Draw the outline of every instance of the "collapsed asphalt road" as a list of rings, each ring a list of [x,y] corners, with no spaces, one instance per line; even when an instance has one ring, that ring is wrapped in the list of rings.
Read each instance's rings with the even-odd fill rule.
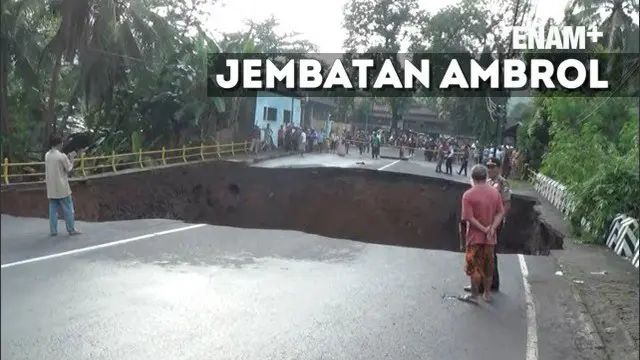
[[[381,172],[370,169],[401,167],[396,161],[375,167],[377,162],[334,155],[309,154],[305,157],[295,158],[283,168],[281,159],[254,168],[244,163],[224,162],[203,163],[94,179],[73,184],[76,219],[88,221],[114,221],[162,218],[197,223],[245,228],[292,230],[329,237],[373,243],[455,251],[459,250],[458,231],[461,198],[469,183],[388,171]],[[533,197],[513,196],[510,217],[503,231],[505,240],[498,247],[503,253],[548,254],[551,249],[562,247],[558,237],[551,236],[533,209],[537,201]],[[45,196],[45,189],[16,189],[1,192],[2,213],[30,217],[47,217],[46,209],[38,205]],[[317,166],[324,163],[343,167]]]
[[[215,226],[194,226],[170,220],[142,220],[108,223],[80,223],[85,234],[76,238],[46,238],[47,220],[14,217],[2,216],[2,359],[394,359],[523,359],[532,342],[531,325],[538,340],[539,356],[530,359],[577,359],[576,324],[562,319],[577,319],[564,286],[553,274],[556,264],[548,257],[525,257],[537,313],[532,326],[526,304],[529,293],[525,290],[519,256],[501,256],[502,293],[497,294],[493,304],[476,307],[452,299],[466,283],[461,268],[462,259],[458,253],[386,246],[332,239],[290,231],[241,229]],[[303,159],[293,157],[260,166],[330,165],[345,158],[308,155]],[[392,171],[406,167],[416,172],[430,171],[420,164],[387,160],[365,161],[365,167]]]

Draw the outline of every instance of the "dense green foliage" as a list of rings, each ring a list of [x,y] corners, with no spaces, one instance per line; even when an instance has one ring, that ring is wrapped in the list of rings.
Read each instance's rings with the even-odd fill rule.
[[[523,153],[525,161],[533,168],[558,181],[566,186],[574,201],[574,209],[569,216],[574,229],[584,240],[602,243],[607,226],[616,214],[621,213],[640,219],[639,136],[639,121],[640,105],[638,101],[640,66],[637,56],[640,41],[637,22],[638,14],[638,3],[633,1],[602,0],[590,1],[577,0],[571,2],[566,12],[564,22],[568,24],[596,24],[605,31],[604,41],[586,50],[606,64],[606,76],[613,84],[610,92],[595,96],[580,98],[564,96],[553,97],[543,93],[538,94],[523,113],[521,126],[518,135],[518,149]],[[583,219],[589,224],[588,228],[582,225]]]
[[[306,52],[315,50],[315,46],[293,34],[275,33],[278,22],[274,17],[261,22],[247,22],[246,30],[224,35],[215,41],[206,25],[207,15],[202,9],[209,8],[213,1],[193,0],[168,1],[164,0],[53,0],[49,1],[17,0],[3,0],[1,37],[2,41],[1,74],[1,154],[14,162],[41,159],[49,133],[56,131],[66,134],[78,131],[90,132],[94,140],[103,139],[96,152],[129,152],[133,147],[154,148],[217,139],[228,140],[236,126],[242,102],[238,97],[208,98],[206,92],[207,54],[221,52],[274,52],[283,51]]]
[[[637,99],[623,98],[599,99],[603,105],[596,108],[591,116],[582,115],[586,110],[591,111],[593,99],[549,98],[542,104],[549,110],[550,125],[549,130],[550,138],[549,147],[543,161],[542,172],[566,185],[575,198],[576,208],[571,220],[578,230],[582,216],[591,223],[595,234],[601,234],[608,223],[618,212],[637,217],[640,213],[640,180],[638,170],[638,108]]]

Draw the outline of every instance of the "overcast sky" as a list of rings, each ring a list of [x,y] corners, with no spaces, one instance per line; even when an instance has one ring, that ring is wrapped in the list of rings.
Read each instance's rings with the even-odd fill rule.
[[[257,21],[263,20],[273,15],[280,20],[282,32],[298,32],[304,38],[316,44],[322,53],[342,53],[342,45],[345,38],[345,33],[342,27],[342,7],[347,0],[322,0],[318,1],[306,0],[220,0],[224,3],[215,5],[208,20],[210,30],[217,32],[231,32],[243,29],[245,18]],[[564,8],[568,0],[532,0],[538,3],[536,7],[537,17],[541,19],[553,18],[558,20],[562,18]],[[433,13],[439,9],[458,2],[457,0],[419,0],[423,8]]]

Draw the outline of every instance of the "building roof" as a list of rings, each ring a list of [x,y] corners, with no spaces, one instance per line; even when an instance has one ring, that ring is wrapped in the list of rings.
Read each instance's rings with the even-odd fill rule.
[[[313,103],[325,105],[332,107],[337,107],[337,105],[335,101],[331,98],[323,97],[309,97],[308,100]]]
[[[414,105],[402,116],[402,120],[407,121],[418,121],[439,122],[441,123],[446,121],[440,118],[436,112],[424,106],[418,105]],[[391,119],[392,118],[392,114],[390,106],[386,105],[375,105],[372,112],[372,116],[373,116]]]

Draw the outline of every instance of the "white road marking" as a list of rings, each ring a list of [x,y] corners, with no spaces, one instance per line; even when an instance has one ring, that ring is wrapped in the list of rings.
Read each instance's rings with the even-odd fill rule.
[[[397,160],[389,164],[383,166],[377,169],[379,171],[385,170],[386,169],[396,164],[402,160]]]
[[[526,262],[524,257],[522,254],[518,254],[518,258],[522,275],[525,295],[527,322],[527,331],[526,354],[526,360],[538,360],[538,340],[537,331],[536,312],[530,285],[527,278],[529,274]]]
[[[138,241],[165,235],[189,230],[205,226],[207,224],[197,224],[179,228],[153,233],[116,241],[101,244],[72,250],[33,258],[10,263],[4,264],[1,265],[1,269],[4,269],[16,266],[53,259],[56,258],[82,253],[115,246]]]

